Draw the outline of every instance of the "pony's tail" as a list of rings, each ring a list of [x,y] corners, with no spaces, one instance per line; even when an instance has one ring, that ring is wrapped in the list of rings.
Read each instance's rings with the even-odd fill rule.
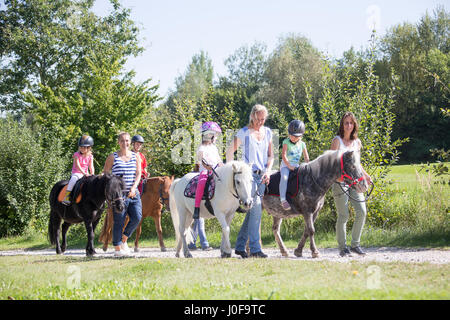
[[[175,229],[176,243],[177,245],[180,238],[179,229],[179,215],[176,203],[174,192],[175,187],[180,180],[181,179],[175,179],[172,183],[169,192],[169,202],[170,212],[174,228]]]

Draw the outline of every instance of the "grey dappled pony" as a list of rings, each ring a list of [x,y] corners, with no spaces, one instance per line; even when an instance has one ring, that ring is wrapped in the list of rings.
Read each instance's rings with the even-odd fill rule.
[[[288,252],[280,236],[280,228],[282,219],[294,217],[302,215],[305,221],[305,229],[297,248],[294,250],[294,255],[298,257],[302,257],[302,250],[309,235],[310,239],[310,248],[312,252],[312,257],[315,258],[319,256],[319,252],[316,247],[314,239],[315,228],[314,223],[320,210],[323,207],[325,195],[330,188],[339,178],[343,178],[346,185],[356,189],[357,192],[366,192],[368,188],[368,184],[363,177],[363,172],[361,167],[359,153],[352,152],[332,151],[330,149],[314,160],[308,163],[302,163],[298,169],[298,173],[297,194],[291,198],[288,194],[286,198],[291,206],[291,210],[285,210],[282,208],[279,196],[267,194],[262,198],[263,205],[267,212],[273,216],[273,225],[272,229],[277,243],[283,256],[289,256]]]

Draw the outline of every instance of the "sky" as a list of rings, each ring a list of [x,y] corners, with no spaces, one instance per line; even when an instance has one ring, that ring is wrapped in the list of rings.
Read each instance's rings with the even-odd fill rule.
[[[347,0],[340,1],[264,0],[229,0],[225,1],[207,0],[120,0],[123,6],[131,9],[131,17],[140,29],[140,44],[145,50],[140,56],[130,58],[126,66],[127,70],[135,70],[137,83],[152,78],[151,84],[159,84],[159,96],[165,96],[169,89],[175,89],[175,79],[184,73],[193,56],[202,50],[207,52],[213,63],[215,75],[227,75],[224,60],[242,46],[261,42],[267,44],[267,53],[273,52],[281,37],[292,33],[307,37],[316,48],[330,56],[337,58],[353,46],[357,50],[367,47],[374,25],[378,36],[383,36],[390,27],[406,22],[417,23],[426,12],[432,15],[435,8],[440,5],[449,10],[450,1],[438,0],[389,0],[385,1]],[[112,9],[108,0],[96,0],[93,10],[96,14],[104,16]]]

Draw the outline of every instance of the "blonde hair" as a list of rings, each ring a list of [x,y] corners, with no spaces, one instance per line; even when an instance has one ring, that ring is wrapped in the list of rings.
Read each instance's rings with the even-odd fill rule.
[[[268,117],[268,113],[267,109],[264,105],[258,104],[257,104],[253,106],[249,117],[249,122],[248,126],[251,127],[253,126],[253,121],[256,114],[256,113],[261,112],[265,112],[265,116],[266,118]]]
[[[120,140],[121,137],[127,135],[130,137],[131,137],[129,133],[127,132],[120,132],[118,136],[118,140]]]

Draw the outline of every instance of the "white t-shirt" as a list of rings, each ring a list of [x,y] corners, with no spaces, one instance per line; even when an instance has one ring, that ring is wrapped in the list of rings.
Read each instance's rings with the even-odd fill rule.
[[[222,160],[220,156],[217,148],[216,145],[211,143],[212,144],[204,145],[205,144],[200,145],[197,151],[197,159],[199,159],[199,153],[203,151],[203,158],[206,162],[209,165],[214,168],[217,164],[222,163]],[[200,164],[199,168],[200,172],[206,170],[207,170],[203,165],[200,158]]]

